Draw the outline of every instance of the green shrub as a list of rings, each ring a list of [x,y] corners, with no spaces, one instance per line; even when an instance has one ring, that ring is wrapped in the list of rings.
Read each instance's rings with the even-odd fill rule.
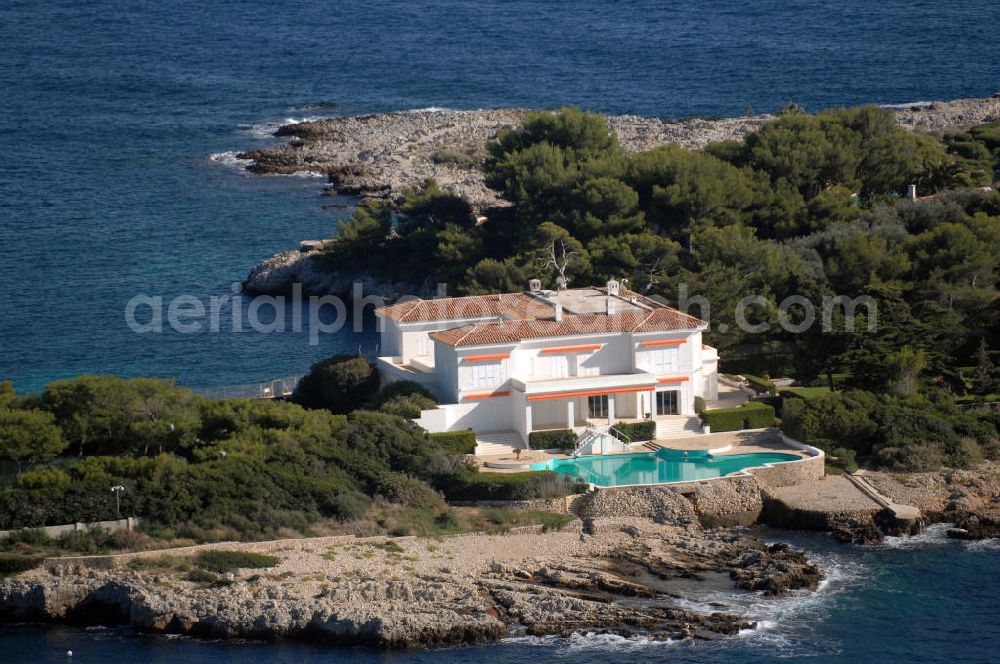
[[[459,527],[459,520],[457,515],[454,510],[449,509],[439,513],[434,520],[435,525],[445,529],[453,529]]]
[[[186,580],[197,583],[206,583],[210,584],[216,582],[218,579],[217,575],[204,569],[196,568],[190,571],[186,576]]]
[[[38,547],[49,545],[53,539],[43,530],[36,528],[26,528],[13,531],[6,536],[4,543],[8,547],[13,545],[20,544],[29,546]]]
[[[419,418],[422,410],[432,409],[437,406],[437,402],[433,395],[428,389],[413,381],[398,381],[389,384],[382,388],[371,401],[370,408],[375,410],[412,419]]]
[[[506,531],[513,527],[529,525],[541,525],[543,532],[560,529],[573,520],[573,516],[568,514],[538,510],[522,510],[507,508],[492,508],[485,511],[484,516],[488,522],[502,531]]]
[[[856,454],[855,450],[839,447],[832,450],[827,457],[827,463],[849,473],[853,473],[858,469],[858,465],[856,461]]]
[[[614,424],[614,428],[626,436],[630,442],[648,441],[656,439],[656,425],[655,421],[641,421],[643,422],[623,423]]]
[[[101,552],[105,550],[105,541],[107,533],[101,527],[96,527],[85,530],[78,530],[68,531],[61,534],[58,539],[58,546],[62,549],[83,553],[93,554]]]
[[[372,400],[379,388],[380,379],[374,364],[361,356],[338,355],[314,364],[297,385],[293,399],[307,408],[325,408],[335,413],[348,413],[364,406]]]
[[[376,494],[391,502],[403,505],[437,510],[445,507],[443,497],[424,481],[399,473],[385,473],[377,480]]]
[[[575,448],[578,438],[575,432],[569,429],[554,430],[537,431],[529,433],[529,447],[534,450],[555,449],[571,449]]]
[[[195,564],[200,568],[217,573],[225,573],[246,568],[256,569],[272,567],[280,563],[280,558],[273,556],[247,551],[223,550],[207,550],[199,553],[195,559]]]
[[[703,415],[704,422],[711,428],[712,433],[749,429],[766,428],[774,425],[775,417],[775,412],[773,407],[767,404],[759,402],[750,402],[737,408],[732,408],[708,410]]]
[[[450,454],[474,454],[477,442],[475,432],[471,429],[460,431],[431,433],[430,438],[432,442],[438,445],[441,449]]]
[[[18,486],[27,489],[58,489],[63,488],[69,485],[71,481],[70,476],[65,472],[57,468],[48,467],[30,471],[23,472],[18,479]]]
[[[525,500],[539,498],[549,498],[563,496],[584,491],[586,487],[563,475],[550,471],[539,471],[535,472],[505,473],[474,473],[460,481],[445,489],[446,496],[453,501],[500,500]]]
[[[36,556],[32,557],[13,555],[0,556],[0,576],[9,576],[33,569],[39,566],[44,558]]]
[[[694,408],[696,413],[701,414],[705,412],[706,408],[706,402],[704,398],[700,396],[694,396]]]

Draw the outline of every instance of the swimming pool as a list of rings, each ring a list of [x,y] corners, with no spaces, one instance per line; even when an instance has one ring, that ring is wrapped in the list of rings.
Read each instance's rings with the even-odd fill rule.
[[[782,453],[751,453],[713,456],[706,451],[694,451],[684,452],[665,448],[649,453],[578,457],[574,459],[555,459],[532,465],[531,470],[552,470],[558,473],[577,476],[588,483],[600,486],[620,486],[677,482],[718,478],[746,468],[801,459],[798,455]]]

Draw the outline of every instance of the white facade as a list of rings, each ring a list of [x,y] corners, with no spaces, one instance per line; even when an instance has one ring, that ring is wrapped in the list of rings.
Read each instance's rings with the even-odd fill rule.
[[[524,294],[515,300],[510,312],[472,317],[446,318],[450,307],[473,302],[471,298],[436,303],[435,311],[413,309],[403,315],[400,308],[389,307],[378,310],[384,356],[378,359],[384,381],[413,380],[433,390],[442,406],[423,412],[418,423],[431,432],[472,428],[478,432],[515,430],[525,442],[533,430],[574,428],[694,414],[694,398],[715,399],[717,390],[717,353],[702,343],[702,333],[707,326],[701,321],[632,294],[613,296],[610,288]],[[435,320],[405,320],[430,316],[441,317]],[[489,300],[492,309],[503,309],[497,301]]]

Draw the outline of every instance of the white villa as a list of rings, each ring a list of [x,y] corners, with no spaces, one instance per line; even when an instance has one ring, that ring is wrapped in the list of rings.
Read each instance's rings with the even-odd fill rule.
[[[559,429],[607,431],[618,422],[656,421],[656,439],[701,433],[694,405],[696,395],[712,402],[718,395],[717,351],[701,342],[706,322],[621,287],[617,281],[609,281],[606,286],[544,291],[534,279],[527,292],[428,300],[414,299],[376,309],[381,337],[381,352],[377,362],[383,381],[413,380],[433,391],[442,405],[422,412],[418,423],[430,432],[474,429],[480,442],[478,453],[492,453],[505,446],[524,447],[532,431]]]

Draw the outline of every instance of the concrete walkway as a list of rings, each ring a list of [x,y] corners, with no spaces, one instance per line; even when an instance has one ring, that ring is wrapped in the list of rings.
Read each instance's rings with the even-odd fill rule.
[[[915,506],[895,502],[890,498],[879,492],[864,476],[864,470],[859,470],[853,475],[849,475],[848,478],[857,488],[883,507],[892,511],[897,519],[908,521],[916,521],[922,517],[921,511]]]
[[[845,475],[828,475],[823,480],[783,487],[777,487],[770,490],[773,496],[792,509],[810,512],[837,513],[875,513],[881,510],[882,506],[852,483]]]

